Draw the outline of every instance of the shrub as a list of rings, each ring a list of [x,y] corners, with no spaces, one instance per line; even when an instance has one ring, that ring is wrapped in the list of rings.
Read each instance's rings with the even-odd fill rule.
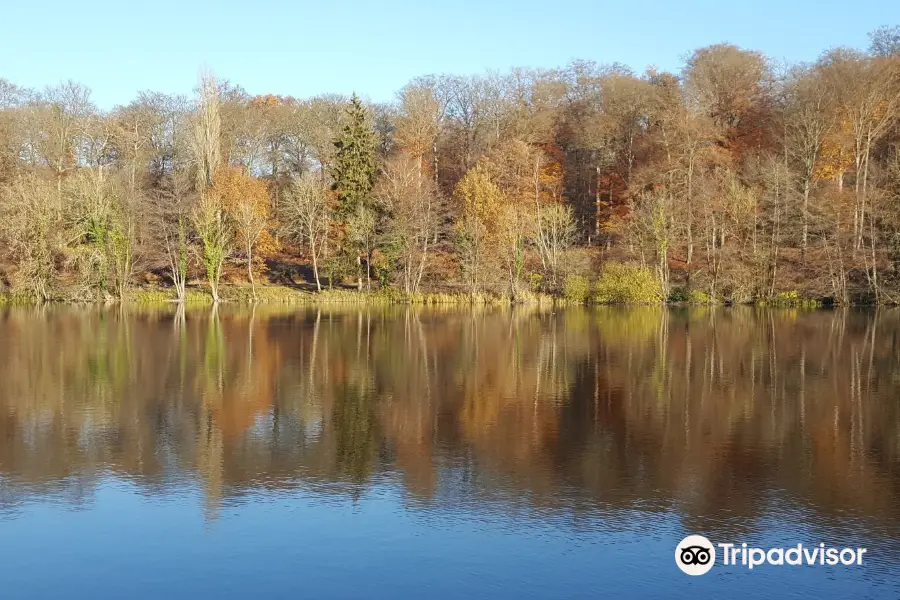
[[[689,301],[689,293],[686,289],[681,287],[673,288],[670,293],[668,301],[671,303],[684,303]]]
[[[650,269],[635,265],[616,263],[608,263],[604,268],[601,276],[596,285],[596,302],[603,304],[646,304],[662,302],[663,296],[659,283]]]
[[[588,297],[590,292],[590,286],[589,281],[585,277],[578,275],[566,275],[563,286],[564,296],[566,299],[572,302],[584,303]]]
[[[787,307],[797,307],[814,308],[820,306],[821,302],[815,299],[803,296],[795,290],[780,292],[770,299],[759,301],[756,303],[760,306]]]
[[[705,305],[712,304],[713,300],[709,293],[705,291],[697,289],[694,289],[689,292],[687,301],[691,304],[698,305]]]
[[[689,290],[683,287],[672,288],[669,298],[669,302],[674,303],[681,303],[693,305],[708,305],[714,303],[713,299],[708,292],[700,289],[693,289]]]

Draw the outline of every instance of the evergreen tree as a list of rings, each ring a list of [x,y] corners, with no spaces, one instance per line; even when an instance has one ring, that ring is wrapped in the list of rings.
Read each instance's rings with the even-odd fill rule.
[[[362,289],[362,255],[366,256],[367,281],[370,281],[370,265],[373,248],[375,212],[371,197],[376,177],[376,157],[377,139],[370,117],[358,97],[354,93],[347,108],[347,121],[334,143],[337,150],[336,158],[331,169],[331,174],[334,182],[333,187],[338,199],[337,216],[344,225],[346,235],[343,246],[348,259],[356,264],[358,287]]]
[[[347,108],[347,121],[334,143],[337,150],[336,158],[332,166],[333,189],[337,192],[339,217],[346,220],[358,212],[360,208],[368,207],[376,175],[376,165],[375,160],[377,141],[370,116],[358,98],[354,93]]]

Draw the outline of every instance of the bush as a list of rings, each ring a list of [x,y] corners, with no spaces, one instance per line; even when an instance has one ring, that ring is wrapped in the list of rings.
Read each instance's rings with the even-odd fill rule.
[[[687,301],[691,304],[696,305],[708,305],[713,303],[713,300],[709,293],[705,291],[697,289],[694,289],[689,292]]]
[[[590,291],[590,286],[589,281],[585,277],[578,275],[566,275],[563,286],[564,297],[571,302],[584,303],[588,298]]]
[[[527,283],[528,289],[532,292],[540,292],[544,289],[545,281],[543,275],[535,272],[531,272],[526,275],[525,279]]]
[[[700,289],[693,289],[689,290],[683,287],[672,288],[669,298],[669,302],[674,303],[678,303],[694,305],[708,305],[714,303],[713,299],[708,292]]]
[[[596,302],[602,304],[648,304],[662,302],[663,296],[659,283],[650,269],[635,265],[616,263],[608,263],[604,268],[601,276],[596,285]]]
[[[759,301],[756,303],[760,306],[785,307],[794,307],[815,308],[821,306],[821,301],[800,295],[796,290],[780,292],[770,299]]]
[[[670,293],[668,301],[671,303],[685,303],[689,301],[689,293],[686,289],[682,287],[672,288]]]

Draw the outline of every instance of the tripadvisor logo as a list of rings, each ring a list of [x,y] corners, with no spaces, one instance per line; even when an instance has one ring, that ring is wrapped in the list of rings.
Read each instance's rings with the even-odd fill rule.
[[[867,552],[867,548],[832,547],[822,543],[812,546],[806,546],[801,543],[788,547],[779,547],[767,549],[751,547],[746,544],[722,543],[714,544],[704,536],[696,535],[689,535],[676,546],[675,553],[676,564],[686,574],[694,576],[706,574],[716,563],[717,546],[720,553],[722,564],[728,566],[744,566],[751,570],[755,567],[765,564],[776,566],[790,565],[827,566],[841,565],[845,566],[862,565],[863,555]]]
[[[712,568],[716,560],[716,554],[714,546],[708,539],[703,536],[697,535],[690,535],[682,540],[675,549],[675,559],[678,566],[684,573],[694,576],[705,574]]]

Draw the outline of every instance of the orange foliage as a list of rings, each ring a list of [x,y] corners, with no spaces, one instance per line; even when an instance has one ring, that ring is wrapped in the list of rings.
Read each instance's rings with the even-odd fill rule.
[[[253,248],[256,260],[262,260],[278,252],[278,244],[272,235],[271,200],[269,196],[268,186],[265,181],[246,175],[238,168],[225,168],[217,173],[211,192],[217,196],[222,207],[236,225],[237,240],[242,246],[246,245],[248,231],[247,223],[250,218],[254,221],[254,227],[259,227],[258,236]]]
[[[256,96],[250,100],[250,105],[255,107],[266,108],[272,108],[280,106],[286,103],[283,98],[270,94],[265,94],[267,95]]]
[[[823,142],[819,157],[814,172],[814,179],[819,180],[838,179],[845,173],[852,168],[854,162],[852,148],[852,125],[848,119],[842,119],[838,130],[830,134]]]

